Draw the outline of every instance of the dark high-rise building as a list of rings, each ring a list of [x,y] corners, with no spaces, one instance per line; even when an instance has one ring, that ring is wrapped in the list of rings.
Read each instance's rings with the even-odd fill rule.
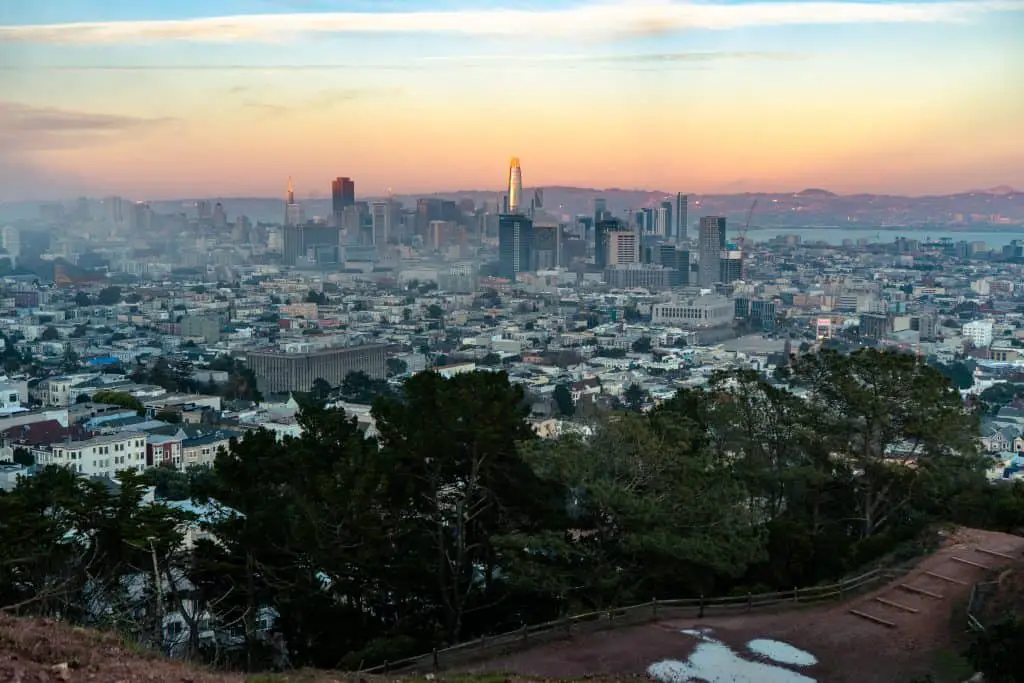
[[[670,240],[674,238],[675,226],[673,222],[673,208],[672,203],[668,201],[664,201],[660,205],[657,215],[659,223],[659,228],[658,233],[661,238]]]
[[[301,226],[287,226],[283,229],[282,240],[283,244],[282,263],[286,266],[294,266],[299,258],[303,253],[303,236]]]
[[[719,264],[719,282],[730,284],[742,279],[742,259],[739,252],[725,252],[724,257],[720,257]]]
[[[720,228],[724,222],[722,218],[714,216],[701,217],[698,237],[699,249],[699,272],[698,285],[702,287],[710,287],[720,280],[720,255],[723,248],[723,239],[720,235]]]
[[[308,223],[283,228],[283,248],[282,263],[286,266],[294,266],[308,263],[327,264],[332,264],[340,262],[340,228],[332,225]]]
[[[688,250],[678,249],[675,245],[667,244],[663,244],[658,247],[658,263],[664,267],[671,270],[670,277],[670,286],[684,286],[689,284],[690,266],[690,254]]]
[[[353,206],[355,203],[355,196],[354,181],[347,177],[339,177],[332,181],[332,214],[336,224],[340,226],[340,222],[342,213],[347,206]]]
[[[533,265],[533,270],[547,270],[557,267],[560,263],[560,254],[561,228],[558,224],[535,225],[533,227],[534,240],[532,253]]]
[[[727,221],[725,217],[717,217],[718,225],[718,232],[720,244],[720,248],[724,250],[727,244],[726,229]]]
[[[679,192],[676,196],[676,205],[675,216],[676,228],[674,238],[679,242],[685,241],[687,237],[688,203],[688,196]]]
[[[774,329],[776,320],[776,305],[775,301],[758,300],[750,302],[750,320],[758,325],[765,330],[770,330]]]
[[[608,258],[609,234],[613,232],[619,232],[627,229],[618,219],[612,218],[604,218],[595,223],[594,239],[595,257],[595,264],[599,269],[604,270],[608,264]]]
[[[654,232],[655,226],[655,210],[649,207],[642,209],[643,219],[642,227],[640,232],[643,234],[650,234]]]
[[[602,198],[594,198],[594,220],[595,224],[601,221],[611,217],[607,207],[606,199]]]
[[[533,225],[530,219],[520,214],[506,214],[499,217],[499,272],[500,276],[515,282],[519,273],[528,271],[532,264],[533,240]]]

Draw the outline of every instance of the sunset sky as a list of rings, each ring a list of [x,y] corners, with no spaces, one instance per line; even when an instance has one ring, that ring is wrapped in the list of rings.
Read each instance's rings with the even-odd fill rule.
[[[61,0],[44,2],[0,2],[0,200],[115,193],[135,199],[282,194],[290,174],[300,197],[327,194],[332,176],[352,176],[359,195],[497,188],[504,181],[510,156],[522,159],[525,185],[645,188],[698,193],[823,187],[840,192],[939,193],[1008,184],[1024,189],[1024,0],[793,2],[762,0],[580,2],[525,0]]]

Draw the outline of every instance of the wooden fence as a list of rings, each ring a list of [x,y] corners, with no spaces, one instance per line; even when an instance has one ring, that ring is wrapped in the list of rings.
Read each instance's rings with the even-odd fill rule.
[[[557,620],[530,626],[525,625],[517,630],[494,636],[487,636],[433,652],[366,669],[364,673],[423,673],[448,669],[501,656],[543,643],[568,638],[573,635],[644,623],[660,619],[697,618],[712,615],[727,615],[748,613],[756,610],[792,608],[832,600],[841,600],[874,587],[904,573],[907,568],[879,567],[858,576],[845,578],[833,584],[777,592],[713,598],[692,598],[669,600],[653,600],[647,603],[601,611],[574,615]]]
[[[985,629],[981,616],[985,603],[998,586],[998,581],[989,580],[975,583],[972,586],[971,592],[966,611],[968,630],[976,633],[983,632]]]

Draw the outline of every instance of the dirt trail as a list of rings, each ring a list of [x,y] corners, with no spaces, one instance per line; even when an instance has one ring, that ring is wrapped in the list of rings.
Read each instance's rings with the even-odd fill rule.
[[[922,560],[912,572],[877,590],[841,604],[775,613],[669,620],[624,629],[592,633],[544,645],[470,667],[474,671],[513,671],[522,676],[545,677],[576,677],[588,675],[643,674],[651,663],[667,659],[686,660],[698,641],[679,632],[684,629],[711,628],[715,637],[740,652],[751,639],[766,638],[783,641],[815,655],[819,664],[799,671],[821,683],[901,683],[928,670],[937,652],[953,647],[953,635],[967,625],[953,616],[968,602],[972,584],[984,578],[986,569],[1006,566],[1024,555],[1024,537],[962,528],[949,537],[939,551]],[[884,625],[850,613],[851,608],[892,625]]]

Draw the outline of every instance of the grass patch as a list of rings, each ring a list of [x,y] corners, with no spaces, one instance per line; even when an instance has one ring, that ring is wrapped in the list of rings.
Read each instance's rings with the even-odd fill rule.
[[[935,683],[961,683],[971,677],[975,672],[970,663],[960,654],[951,650],[940,650],[935,654],[932,669],[932,673]]]

